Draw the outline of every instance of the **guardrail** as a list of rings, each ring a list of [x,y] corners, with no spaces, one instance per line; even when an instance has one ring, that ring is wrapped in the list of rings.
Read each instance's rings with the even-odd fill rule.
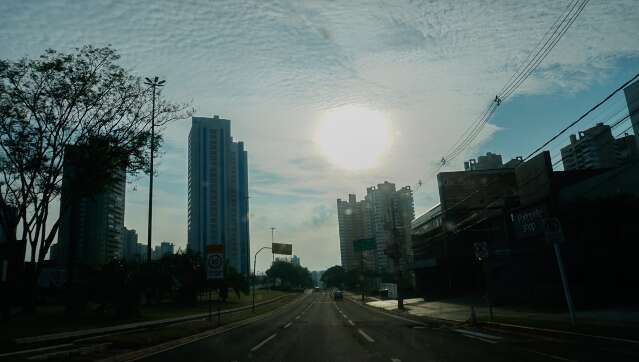
[[[153,321],[140,322],[124,324],[113,326],[66,332],[55,333],[38,336],[17,338],[13,341],[19,345],[39,343],[58,342],[74,339],[91,337],[122,332],[127,332],[165,326],[195,320],[203,319],[209,317],[209,312],[186,316]],[[252,305],[248,305],[241,307],[222,310],[218,314],[225,315],[252,309]],[[273,303],[287,296],[286,294],[263,302],[256,303],[255,306],[261,306]],[[217,310],[210,315],[218,315]]]

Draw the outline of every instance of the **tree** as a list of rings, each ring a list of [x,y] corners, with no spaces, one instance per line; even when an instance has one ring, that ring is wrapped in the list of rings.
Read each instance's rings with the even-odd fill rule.
[[[270,278],[279,278],[286,287],[301,288],[311,287],[313,284],[311,275],[307,268],[284,261],[275,261],[272,265],[266,272],[267,276]]]
[[[347,281],[347,274],[344,268],[340,266],[336,265],[326,270],[322,275],[321,280],[327,288],[343,288]]]
[[[223,284],[220,289],[220,297],[222,297],[221,291],[231,289],[235,292],[238,299],[241,297],[241,293],[246,295],[250,292],[248,279],[244,275],[240,273],[232,266],[225,260],[224,271],[224,279]],[[225,301],[226,301],[226,298],[221,298]]]
[[[0,210],[11,210],[15,212],[0,212],[0,221],[10,241],[26,240],[30,248],[30,260],[34,266],[31,287],[35,286],[39,270],[38,266],[44,259],[59,229],[61,219],[49,220],[49,207],[60,195],[65,155],[72,145],[78,147],[80,154],[77,167],[88,170],[86,180],[75,184],[78,188],[72,195],[77,199],[96,194],[111,184],[113,175],[123,169],[132,174],[148,172],[151,117],[151,90],[142,84],[140,79],[118,65],[119,55],[110,47],[98,48],[86,46],[66,55],[49,49],[37,59],[24,58],[18,61],[0,60]],[[185,105],[171,103],[160,98],[156,102],[156,150],[160,148],[161,131],[166,124],[174,120],[187,117],[190,113]],[[61,215],[69,210],[59,210]]]

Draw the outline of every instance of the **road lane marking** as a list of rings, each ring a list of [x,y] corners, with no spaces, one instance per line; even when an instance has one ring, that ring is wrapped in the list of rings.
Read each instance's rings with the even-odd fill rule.
[[[297,315],[295,318],[296,320],[300,318],[300,315]]]
[[[293,323],[289,322],[283,327],[285,329],[291,326],[291,324]]]
[[[391,358],[391,361],[394,362],[400,362],[402,361],[398,358]]]
[[[463,336],[474,339],[480,340],[484,342],[492,344],[496,344],[498,342],[496,341],[475,336],[466,334],[462,334]]]
[[[426,327],[419,325],[411,327],[414,329],[423,329]]]
[[[360,329],[358,329],[358,331],[367,341],[371,343],[375,342],[374,339],[373,339],[368,335]]]
[[[483,333],[471,331],[463,329],[454,329],[452,330],[466,335],[470,335],[483,338],[495,340],[501,340],[502,338],[503,337]]]
[[[348,321],[351,326],[354,326],[355,325],[353,321],[349,319]]]
[[[276,337],[277,334],[275,333],[257,345],[253,347],[250,351],[253,352],[257,351],[260,348],[271,340]]]

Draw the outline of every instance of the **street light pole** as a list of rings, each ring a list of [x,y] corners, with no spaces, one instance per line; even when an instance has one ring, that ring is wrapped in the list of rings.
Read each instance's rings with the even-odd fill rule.
[[[262,247],[262,248],[258,250],[255,254],[254,259],[253,278],[252,289],[252,311],[256,310],[255,309],[255,290],[256,272],[256,258],[259,253],[263,250],[266,249],[273,249],[269,247]]]
[[[277,229],[274,227],[270,227],[272,238],[272,245],[274,242],[274,231]],[[274,254],[272,254],[272,261],[274,264]]]
[[[156,88],[162,87],[166,80],[160,80],[157,76],[152,79],[146,77],[144,84],[152,88],[152,108],[151,123],[150,168],[149,193],[148,220],[147,241],[147,262],[151,263],[152,245],[152,213],[153,191],[154,165],[155,132],[155,108]]]

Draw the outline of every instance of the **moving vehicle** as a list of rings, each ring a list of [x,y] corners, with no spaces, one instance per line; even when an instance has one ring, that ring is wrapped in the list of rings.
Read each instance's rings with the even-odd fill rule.
[[[334,293],[334,299],[335,301],[339,300],[343,300],[343,292],[340,290],[336,290]]]

